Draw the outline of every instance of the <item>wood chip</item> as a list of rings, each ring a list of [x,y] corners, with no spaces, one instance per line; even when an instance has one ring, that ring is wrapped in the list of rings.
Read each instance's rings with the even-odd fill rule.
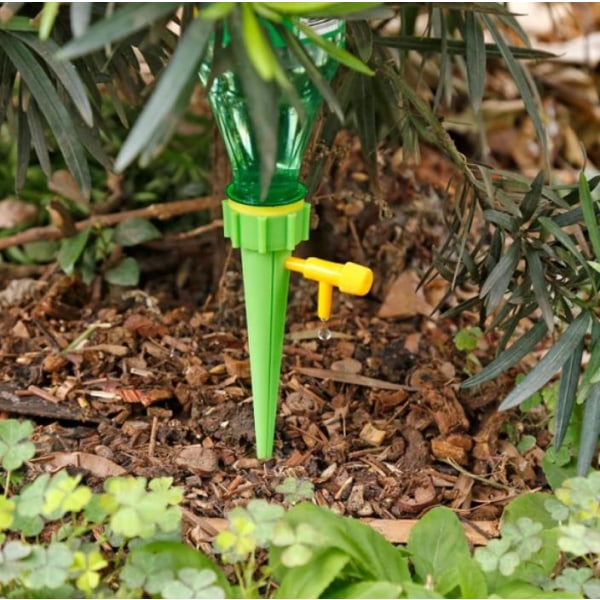
[[[214,449],[206,448],[201,445],[194,445],[183,448],[174,460],[179,465],[184,466],[196,474],[201,475],[212,475],[218,468],[218,456]]]
[[[372,446],[377,447],[382,445],[386,435],[386,432],[375,427],[370,423],[366,423],[362,429],[359,435],[360,439]]]

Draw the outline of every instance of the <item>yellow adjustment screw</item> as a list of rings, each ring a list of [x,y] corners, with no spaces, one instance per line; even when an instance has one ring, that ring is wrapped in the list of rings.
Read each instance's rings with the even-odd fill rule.
[[[337,287],[341,292],[361,296],[367,294],[371,288],[373,281],[373,273],[371,269],[352,262],[341,264],[312,257],[305,259],[290,257],[285,260],[285,266],[288,270],[301,273],[305,278],[319,282],[318,295],[318,307],[317,312],[320,319],[325,320],[329,319],[331,312],[333,287]]]

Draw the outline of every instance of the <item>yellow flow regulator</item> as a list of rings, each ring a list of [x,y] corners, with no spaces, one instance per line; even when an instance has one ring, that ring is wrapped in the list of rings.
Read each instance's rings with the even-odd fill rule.
[[[306,278],[318,282],[318,304],[317,313],[320,319],[328,320],[331,314],[333,288],[337,287],[343,293],[363,296],[367,294],[371,288],[373,281],[373,274],[372,270],[364,266],[351,262],[343,264],[312,257],[306,259],[290,257],[285,260],[285,266],[288,270],[300,273]]]

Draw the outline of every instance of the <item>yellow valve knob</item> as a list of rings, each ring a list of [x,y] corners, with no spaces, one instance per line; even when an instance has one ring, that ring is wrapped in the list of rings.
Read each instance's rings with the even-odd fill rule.
[[[373,272],[369,268],[350,262],[343,264],[312,257],[305,259],[290,257],[285,260],[285,266],[288,270],[300,273],[308,279],[319,282],[318,297],[318,307],[317,312],[320,319],[325,320],[329,319],[331,312],[333,287],[337,287],[344,293],[363,296],[370,291],[373,281]]]

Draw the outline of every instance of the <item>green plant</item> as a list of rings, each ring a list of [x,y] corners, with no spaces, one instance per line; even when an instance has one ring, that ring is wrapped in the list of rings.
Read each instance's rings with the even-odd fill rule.
[[[476,327],[467,327],[459,330],[454,337],[454,343],[457,350],[466,352],[466,364],[463,371],[468,375],[471,375],[481,369],[481,363],[474,351],[477,348],[479,340],[483,337],[483,333],[480,327],[474,326]]]
[[[171,478],[109,477],[100,492],[94,492],[77,477],[61,471],[53,475],[45,474],[0,499],[0,593],[5,597],[141,597],[206,598],[232,597],[317,598],[513,597],[534,598],[596,597],[600,586],[594,571],[600,557],[600,473],[569,479],[552,494],[537,492],[521,496],[506,506],[499,537],[472,552],[460,520],[448,507],[433,508],[412,528],[406,546],[395,547],[370,526],[305,501],[312,490],[307,482],[286,479],[277,490],[284,495],[284,506],[255,499],[227,514],[228,526],[215,538],[214,547],[224,564],[232,566],[237,585],[231,585],[220,567],[203,553],[181,542],[181,489],[173,487]],[[2,456],[13,473],[32,457],[29,422],[2,421]]]
[[[227,581],[208,558],[182,543],[180,537],[182,490],[173,487],[170,478],[147,479],[128,477],[113,477],[106,480],[103,493],[95,493],[81,482],[81,475],[71,476],[64,470],[53,475],[43,474],[15,493],[10,493],[8,485],[10,474],[19,469],[34,455],[35,447],[28,439],[33,429],[30,422],[20,422],[11,419],[0,422],[0,453],[3,469],[6,473],[5,494],[0,500],[0,527],[2,544],[0,548],[0,593],[5,597],[90,597],[139,596],[144,592],[165,597],[223,597],[228,587]],[[47,525],[53,525],[53,533],[48,543],[41,543],[38,537]],[[160,565],[160,569],[142,570],[149,565]]]
[[[483,214],[491,239],[489,250],[481,240],[471,247],[466,238],[469,225],[460,219],[454,223],[455,246],[449,243],[441,254],[448,260],[442,267],[441,260],[436,263],[444,275],[455,282],[473,279],[481,289],[479,295],[465,302],[454,311],[479,309],[482,327],[503,329],[498,357],[462,384],[464,388],[474,387],[517,365],[546,336],[554,332],[560,335],[542,359],[503,401],[500,408],[504,410],[518,406],[543,387],[560,371],[561,378],[557,396],[554,443],[558,451],[562,447],[576,404],[584,405],[576,472],[583,476],[592,464],[600,431],[600,386],[597,381],[600,359],[598,310],[600,306],[598,298],[599,274],[593,266],[600,255],[600,234],[595,217],[599,208],[591,193],[598,183],[598,177],[588,181],[582,172],[576,186],[553,186],[544,184],[544,173],[540,172],[532,183],[525,180],[515,186],[511,178],[489,181],[496,203],[485,206]],[[538,311],[541,318],[506,349],[523,318],[536,318]],[[585,368],[583,358],[586,347],[592,354]],[[461,254],[454,253],[457,247],[461,248]]]

